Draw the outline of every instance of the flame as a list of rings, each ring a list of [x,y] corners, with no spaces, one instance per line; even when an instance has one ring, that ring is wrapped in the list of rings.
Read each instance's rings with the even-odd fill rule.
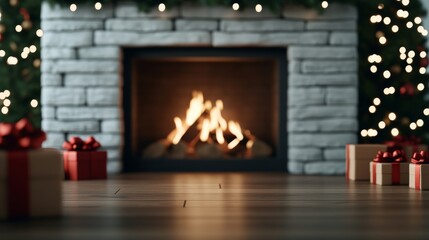
[[[240,142],[242,140],[240,140],[236,138],[237,139],[235,139],[232,141],[227,145],[228,149],[232,149],[236,147]]]
[[[242,134],[241,128],[239,124],[239,123],[233,121],[229,121],[228,124],[228,129],[231,133],[235,135],[237,139],[241,141],[242,140],[244,139],[243,132]]]
[[[210,132],[210,126],[209,128],[210,123],[208,119],[204,119],[203,122],[200,136],[200,140],[203,142],[206,142],[208,140]]]
[[[223,132],[221,128],[217,128],[216,131],[216,139],[219,144],[223,144],[225,141],[223,134]]]

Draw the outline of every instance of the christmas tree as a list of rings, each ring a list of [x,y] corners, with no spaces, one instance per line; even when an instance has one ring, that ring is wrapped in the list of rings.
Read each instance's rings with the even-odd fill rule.
[[[429,105],[427,100],[428,78],[426,71],[428,64],[427,50],[424,46],[428,32],[422,25],[422,17],[426,14],[420,1],[401,0],[386,0],[384,1],[365,1],[359,4],[360,14],[359,27],[360,45],[359,49],[360,57],[360,106],[359,111],[362,142],[384,142],[398,136],[409,138],[416,137],[426,141],[429,122],[425,124],[426,118],[429,114]]]
[[[4,0],[0,2],[0,89],[0,122],[15,122],[23,117],[29,117],[36,125],[40,125],[40,108],[38,107],[40,95],[40,37],[44,34],[40,28],[40,1],[34,1]]]

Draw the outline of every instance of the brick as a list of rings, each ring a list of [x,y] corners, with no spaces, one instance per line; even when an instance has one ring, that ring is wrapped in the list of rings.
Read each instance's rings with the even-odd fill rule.
[[[41,40],[41,46],[44,47],[77,47],[88,46],[92,45],[93,39],[93,35],[91,31],[83,31],[61,32],[50,32],[46,31],[43,36]]]
[[[319,47],[315,47],[311,46],[307,47],[297,46],[292,46],[288,48],[288,59],[292,60],[293,59],[357,59],[358,57],[357,51],[356,47],[329,46]]]
[[[305,73],[356,73],[358,65],[357,60],[341,60],[343,61],[337,60],[306,60],[302,62],[302,72]]]
[[[122,163],[120,161],[116,160],[110,161],[109,157],[108,156],[107,168],[108,175],[109,174],[118,174],[122,172]]]
[[[66,74],[64,78],[64,85],[67,86],[98,86],[102,87],[109,86],[118,86],[119,84],[119,75],[118,73],[114,73],[88,74],[77,74],[69,73],[71,74]]]
[[[123,132],[123,129],[122,124],[120,120],[103,120],[101,124],[101,131],[107,133],[119,133]]]
[[[103,73],[114,72],[118,72],[119,66],[118,61],[110,60],[59,60],[56,62],[44,62],[42,66],[42,72],[63,73],[94,73],[98,72]]]
[[[134,2],[124,2],[118,1],[114,11],[115,16],[119,18],[171,18],[178,17],[179,13],[178,8],[169,8],[167,5],[166,11],[162,12],[161,12],[156,9],[150,10],[152,11],[147,12],[140,10],[136,3]]]
[[[99,45],[117,45],[140,46],[158,46],[180,44],[186,45],[187,44],[211,44],[211,35],[207,32],[164,32],[145,33],[127,32],[101,31],[96,31],[95,34],[95,43]]]
[[[43,106],[42,105],[41,110],[42,118],[45,119],[55,119],[56,114],[54,113],[56,112],[55,107]]]
[[[274,19],[266,20],[262,19],[260,20],[225,20],[221,21],[220,27],[221,31],[232,32],[261,32],[282,31],[300,31],[304,30],[304,21],[300,21],[282,20]]]
[[[330,34],[329,44],[332,45],[351,45],[355,46],[358,45],[358,36],[357,32],[334,32]]]
[[[47,48],[42,48],[41,53],[41,58],[45,60],[46,59],[72,59],[76,58],[76,52],[74,49],[70,48],[60,47],[62,48],[51,48],[45,47]]]
[[[332,119],[302,120],[288,120],[288,132],[357,132],[358,128],[358,122],[356,118],[330,118]]]
[[[303,174],[304,172],[304,163],[300,162],[293,161],[289,160],[288,163],[288,172],[291,174]]]
[[[320,45],[328,43],[328,32],[314,32],[292,33],[236,33],[214,32],[213,35],[213,46],[223,46],[246,45],[271,46],[286,46],[291,44],[310,45]]]
[[[123,31],[147,32],[160,31],[165,31],[172,30],[173,25],[171,20],[159,19],[108,19],[105,24],[106,24],[106,30]]]
[[[230,18],[235,19],[258,18],[275,18],[279,16],[279,14],[276,14],[267,8],[263,8],[262,12],[258,13],[252,8],[245,9],[241,11],[234,11],[231,7],[217,6],[206,6],[190,4],[183,4],[180,9],[180,15],[186,18],[197,18],[210,19],[214,18],[219,19],[223,19]]]
[[[60,120],[96,120],[115,119],[119,119],[121,110],[117,107],[87,107],[81,106],[83,107],[58,107],[56,113],[57,118]]]
[[[300,19],[313,20],[318,19],[322,20],[323,19],[352,19],[356,20],[358,17],[356,6],[337,3],[330,3],[329,7],[321,14],[316,10],[309,9],[303,6],[299,5],[292,5],[288,4],[284,6],[283,15],[285,18]]]
[[[53,74],[43,73],[41,76],[41,86],[61,86],[62,84],[62,78],[60,74]]]
[[[301,73],[301,69],[302,63],[303,62],[299,61],[292,60],[288,62],[288,73]]]
[[[113,148],[111,149],[105,149],[107,152],[109,160],[110,162],[112,159],[117,160],[118,160],[122,158],[122,152],[117,148]]]
[[[94,9],[93,5],[89,4],[86,5],[82,4],[78,4],[78,8],[76,12],[72,12],[66,7],[62,7],[57,4],[53,5],[45,1],[43,1],[41,9],[41,18],[44,19],[102,19],[114,16],[113,15],[113,9],[111,4],[103,4],[102,9],[98,11]]]
[[[219,24],[217,20],[201,20],[181,19],[177,19],[175,22],[175,29],[179,31],[191,31],[200,30],[213,31],[218,30],[219,26]]]
[[[349,106],[303,106],[291,108],[288,109],[288,119],[304,119],[325,118],[353,118],[357,116],[357,105],[351,105]]]
[[[63,19],[59,20],[43,20],[41,23],[41,28],[45,31],[67,31],[88,30],[92,30],[103,29],[103,21],[99,20],[78,20],[68,19],[66,20]]]
[[[323,155],[325,160],[332,161],[345,161],[345,147],[340,147],[342,148],[328,148],[323,150]]]
[[[288,91],[288,106],[297,106],[318,105],[322,105],[325,103],[326,93],[326,89],[318,87],[313,87],[311,88],[289,88]]]
[[[120,53],[120,48],[118,47],[110,46],[106,46],[104,47],[89,47],[79,48],[78,51],[78,55],[80,59],[119,59]]]
[[[87,91],[87,99],[88,105],[93,106],[102,106],[108,105],[110,106],[115,105],[119,105],[119,88],[115,87],[113,88],[88,88]]]
[[[358,101],[358,91],[356,87],[349,87],[345,88],[341,87],[329,87],[327,90],[327,94],[326,101],[328,105],[350,105],[354,104],[357,105]]]
[[[61,132],[68,132],[72,131],[77,132],[83,133],[82,132],[86,133],[91,132],[98,132],[99,130],[99,125],[98,121],[65,121],[49,120],[43,119],[42,122],[42,129],[46,131]]]
[[[357,22],[353,20],[350,20],[346,21],[311,21],[307,22],[306,27],[307,30],[326,30],[330,31],[339,30],[345,30],[345,31],[349,30],[353,30],[353,31],[357,30]]]
[[[42,105],[54,106],[75,105],[81,105],[85,104],[86,100],[85,91],[83,88],[74,88],[54,87],[43,87],[41,91],[41,99]]]
[[[293,73],[289,75],[289,79],[288,84],[291,86],[348,86],[352,85],[353,86],[357,86],[358,80],[357,74],[326,74],[320,75],[322,74],[293,74]]]
[[[343,147],[349,143],[357,143],[357,134],[353,133],[288,133],[288,143],[290,147]]]
[[[289,148],[288,153],[288,160],[293,159],[294,161],[301,162],[313,161],[322,160],[323,155],[322,154],[322,149],[320,148]]]
[[[46,133],[47,137],[47,138],[43,143],[42,147],[45,148],[62,148],[62,145],[65,140],[65,135],[64,133],[48,132]]]
[[[304,169],[305,174],[312,175],[344,175],[345,173],[345,164],[344,162],[330,161],[326,161],[324,162],[314,162],[305,164]]]

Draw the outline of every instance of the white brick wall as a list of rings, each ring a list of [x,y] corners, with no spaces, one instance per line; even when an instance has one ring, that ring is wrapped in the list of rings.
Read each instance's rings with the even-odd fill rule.
[[[109,152],[109,170],[119,170],[123,130],[120,100],[122,83],[120,62],[122,46],[175,46],[179,45],[196,46],[266,46],[287,47],[288,71],[288,132],[288,146],[280,146],[288,149],[288,171],[297,174],[344,174],[344,144],[357,142],[357,33],[356,29],[357,13],[355,8],[347,5],[331,4],[324,14],[298,6],[286,6],[281,14],[274,14],[267,9],[258,14],[252,9],[236,12],[227,7],[207,7],[188,5],[168,10],[162,13],[155,10],[148,13],[139,11],[135,3],[120,2],[114,7],[106,3],[100,11],[95,11],[92,6],[79,5],[79,10],[73,13],[66,8],[52,7],[44,2],[42,9],[42,27],[45,33],[42,39],[42,105],[43,127],[48,134],[48,140],[44,146],[60,147],[64,139],[72,135],[88,136],[95,135]]]

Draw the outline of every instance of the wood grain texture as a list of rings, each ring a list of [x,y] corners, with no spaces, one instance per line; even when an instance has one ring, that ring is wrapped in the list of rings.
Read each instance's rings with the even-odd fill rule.
[[[378,186],[363,182],[346,183],[343,177],[293,176],[276,173],[146,173],[115,176],[106,181],[63,182],[64,214],[62,218],[50,219],[38,219],[21,222],[0,222],[0,239],[192,239],[429,239],[429,192],[416,191],[405,186]]]

